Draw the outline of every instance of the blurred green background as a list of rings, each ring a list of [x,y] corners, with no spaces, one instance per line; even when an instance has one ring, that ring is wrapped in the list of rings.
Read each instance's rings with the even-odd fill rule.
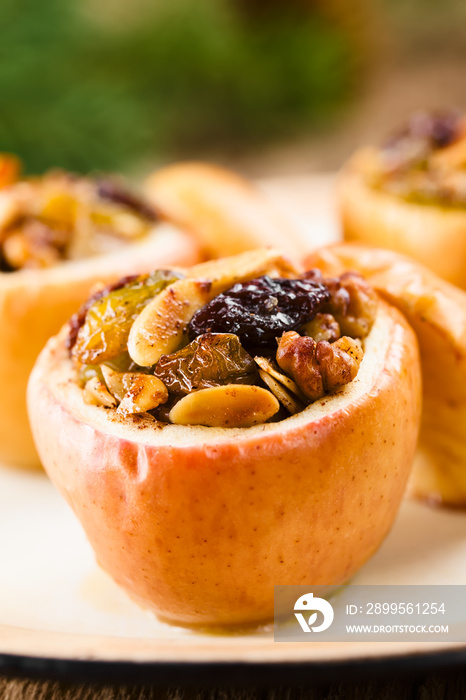
[[[357,58],[352,35],[338,18],[315,3],[217,0],[174,0],[170,2],[54,0],[1,0],[0,9],[1,42],[0,47],[0,148],[20,154],[29,172],[37,172],[54,165],[75,170],[134,170],[147,164],[221,148],[241,150],[314,127],[334,117],[352,90]]]
[[[336,168],[361,141],[377,138],[413,109],[436,106],[466,106],[466,2],[460,0],[44,0],[0,0],[0,149],[20,154],[29,173],[57,166],[80,172],[92,170],[119,170],[135,176],[161,163],[180,158],[211,158],[254,174],[291,172]]]

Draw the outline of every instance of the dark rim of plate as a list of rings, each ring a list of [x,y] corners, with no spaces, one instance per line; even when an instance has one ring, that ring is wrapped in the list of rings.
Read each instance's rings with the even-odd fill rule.
[[[362,681],[367,679],[429,672],[466,665],[466,648],[460,649],[380,657],[375,659],[360,658],[341,661],[272,663],[204,662],[198,663],[180,662],[139,662],[84,660],[35,657],[0,653],[0,676],[41,680],[64,681],[70,683],[100,683],[111,684],[173,686],[179,687],[192,686],[204,687],[225,686],[253,686],[326,684]]]

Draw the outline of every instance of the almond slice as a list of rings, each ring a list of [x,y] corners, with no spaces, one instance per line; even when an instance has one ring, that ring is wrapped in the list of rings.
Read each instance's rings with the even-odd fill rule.
[[[237,385],[230,384],[200,390],[187,395],[180,400],[171,410],[169,416],[172,423],[180,425],[201,425],[213,427],[232,428],[243,428],[266,422],[271,417],[278,412],[280,405],[278,401],[272,393],[263,388],[251,385]]]
[[[120,403],[117,412],[124,415],[135,413],[142,414],[152,409],[165,402],[168,398],[168,391],[164,383],[159,379],[150,375],[134,372],[126,372],[120,373],[113,370],[109,367],[105,365],[101,365],[102,372],[109,391]]]
[[[303,405],[288,392],[281,383],[265,371],[260,369],[259,374],[261,378],[278,400],[287,410],[292,415],[298,413],[303,409]]]
[[[103,406],[107,408],[115,408],[118,404],[117,400],[113,397],[104,384],[95,376],[88,380],[84,388],[84,399],[86,403],[99,406]]]
[[[210,283],[191,279],[182,279],[175,282],[167,287],[146,306],[136,319],[131,328],[128,340],[128,351],[133,361],[140,366],[150,366],[156,363],[162,355],[171,353],[178,349],[181,343],[184,330],[194,314],[214,296],[211,291]]]
[[[123,382],[123,373],[116,372],[103,363],[100,367],[106,384],[109,391],[118,401],[122,401],[125,395],[127,390]]]
[[[162,381],[154,376],[138,373],[123,373],[122,380],[127,392],[121,402],[117,410],[119,414],[126,415],[136,413],[143,413],[157,407],[168,399],[168,390]]]
[[[262,370],[284,386],[299,398],[307,403],[307,400],[296,383],[286,375],[279,371],[279,370],[268,358],[256,356],[255,361]]]

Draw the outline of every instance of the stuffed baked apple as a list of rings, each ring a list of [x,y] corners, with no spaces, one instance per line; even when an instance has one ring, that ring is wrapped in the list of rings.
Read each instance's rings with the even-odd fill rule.
[[[396,253],[347,244],[320,250],[310,258],[309,264],[317,265],[326,274],[339,274],[348,267],[360,271],[386,300],[401,310],[416,333],[419,341],[423,381],[423,405],[419,448],[409,486],[412,495],[432,502],[464,507],[466,503],[466,293],[441,279],[421,265]]]
[[[338,189],[340,208],[345,238],[350,241],[356,241],[401,252],[419,261],[448,281],[466,289],[466,118],[456,114],[418,114],[411,118],[405,127],[380,148],[364,148],[357,152],[342,171]]]
[[[51,172],[41,177],[19,180],[16,160],[5,155],[0,161],[0,304],[1,333],[0,340],[0,458],[2,462],[26,466],[38,463],[27,419],[25,395],[28,376],[38,354],[49,337],[53,335],[86,297],[96,282],[108,283],[126,273],[148,270],[157,265],[191,264],[199,260],[199,247],[192,236],[160,220],[153,207],[130,191],[118,180],[106,178],[90,179],[59,172]]]
[[[31,424],[43,466],[81,521],[100,564],[133,599],[170,622],[185,625],[236,625],[272,619],[274,584],[339,584],[349,579],[376,550],[391,527],[404,491],[416,445],[420,408],[419,361],[415,336],[399,311],[379,299],[359,274],[348,272],[337,278],[324,278],[318,270],[299,271],[273,250],[258,251],[199,265],[181,273],[165,270],[128,280],[99,293],[44,348],[32,373],[27,394]]]

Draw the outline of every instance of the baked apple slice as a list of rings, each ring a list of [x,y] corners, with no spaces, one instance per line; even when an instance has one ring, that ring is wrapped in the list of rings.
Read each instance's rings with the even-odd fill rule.
[[[80,178],[61,172],[51,172],[39,178],[14,181],[18,170],[15,159],[5,156],[0,161],[0,302],[0,318],[2,329],[0,338],[0,462],[31,467],[39,464],[29,427],[26,409],[26,388],[28,376],[38,354],[49,337],[54,334],[86,297],[97,282],[106,284],[126,274],[149,270],[154,267],[192,264],[200,259],[199,246],[191,235],[158,218],[152,206],[132,193],[117,180]]]
[[[192,230],[210,258],[232,255],[264,246],[273,246],[281,248],[286,240],[288,255],[299,260],[309,251],[303,238],[290,221],[274,208],[273,203],[256,185],[231,171],[211,164],[198,162],[187,162],[172,165],[157,171],[148,178],[145,184],[146,195],[161,215],[186,230]]]
[[[400,309],[416,333],[419,341],[423,380],[423,406],[419,449],[410,483],[410,491],[415,496],[432,502],[464,507],[466,503],[466,293],[441,279],[421,265],[396,253],[347,244],[320,250],[309,259],[309,264],[317,265],[327,274],[337,274],[348,268],[359,270],[386,300]]]
[[[400,252],[417,260],[451,283],[466,289],[466,119],[459,114],[415,114],[406,126],[380,148],[367,147],[359,150],[344,168],[339,179],[338,190],[339,204],[345,239]]]
[[[420,371],[416,337],[400,312],[379,298],[359,274],[347,273],[328,280],[316,270],[297,271],[276,251],[262,250],[201,265],[181,272],[158,272],[127,282],[90,301],[45,347],[32,371],[28,391],[29,416],[37,447],[47,473],[78,516],[101,566],[140,604],[171,623],[198,626],[255,624],[272,619],[274,584],[337,585],[349,579],[379,547],[394,521],[406,485],[416,445],[420,413]],[[151,286],[153,298],[141,300]]]

